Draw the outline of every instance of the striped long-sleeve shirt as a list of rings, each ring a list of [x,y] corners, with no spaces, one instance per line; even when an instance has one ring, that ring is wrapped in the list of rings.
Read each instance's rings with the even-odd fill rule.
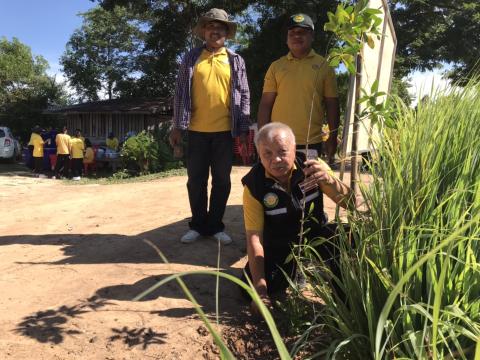
[[[245,64],[243,58],[239,55],[227,49],[228,56],[231,69],[230,111],[232,124],[231,128],[232,136],[238,136],[249,131],[250,119],[250,93],[247,78]],[[181,64],[177,78],[175,91],[174,110],[174,127],[180,129],[187,130],[190,123],[192,112],[192,81],[195,64],[200,55],[205,47],[199,47],[193,49],[185,55]]]

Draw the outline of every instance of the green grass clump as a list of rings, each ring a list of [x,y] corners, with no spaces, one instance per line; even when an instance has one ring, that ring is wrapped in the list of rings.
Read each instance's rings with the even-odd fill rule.
[[[409,108],[398,101],[396,107],[396,129],[380,128],[380,139],[375,140],[377,150],[371,168],[372,182],[369,187],[361,187],[368,212],[357,212],[350,215],[351,234],[342,234],[340,241],[342,277],[334,280],[347,296],[345,302],[330,291],[320,267],[305,267],[312,289],[327,302],[314,326],[324,323],[333,339],[319,348],[317,355],[355,359],[480,359],[480,211],[480,83],[473,83],[461,90],[436,94],[433,100],[420,103],[416,109]],[[314,251],[306,249],[304,256],[315,259]],[[353,237],[352,246],[347,240],[349,235]]]
[[[110,176],[102,177],[82,177],[81,181],[64,180],[64,184],[73,185],[87,185],[96,184],[103,185],[120,184],[127,183],[146,182],[158,179],[175,176],[182,176],[186,175],[186,168],[178,168],[145,175],[132,175],[127,172],[123,170],[114,173]]]

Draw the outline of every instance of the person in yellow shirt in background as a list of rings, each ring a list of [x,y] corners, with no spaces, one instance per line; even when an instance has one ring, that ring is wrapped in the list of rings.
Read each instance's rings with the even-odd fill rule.
[[[318,156],[322,148],[322,126],[326,117],[329,128],[330,136],[325,144],[329,162],[333,162],[337,147],[337,133],[340,121],[339,114],[339,105],[335,72],[328,64],[326,59],[316,53],[312,48],[312,43],[314,39],[314,25],[312,20],[308,15],[299,13],[291,16],[286,24],[287,30],[287,44],[290,52],[271,64],[265,76],[263,92],[258,112],[258,124],[259,128],[270,122],[282,122],[291,127],[296,138],[297,150],[304,149],[307,143],[310,150],[316,150]]]
[[[88,177],[89,170],[93,170],[95,167],[95,153],[92,147],[91,141],[87,138],[85,140],[85,152],[83,160],[84,171],[84,175]]]
[[[72,180],[77,181],[81,179],[81,175],[83,167],[83,161],[85,145],[79,129],[75,129],[75,135],[71,138],[70,143],[70,150],[72,165]]]
[[[57,133],[55,140],[57,148],[57,159],[54,171],[54,178],[59,179],[63,176],[67,176],[70,165],[70,142],[71,138],[68,134],[68,127],[64,126],[61,133]]]
[[[110,132],[107,139],[106,138],[106,143],[107,149],[109,149],[116,152],[117,150],[118,152],[119,140],[115,137],[113,132]]]
[[[44,148],[45,142],[40,135],[42,130],[38,125],[33,128],[30,140],[28,144],[29,146],[33,146],[33,150],[34,168],[34,172],[38,177],[42,178],[46,178],[46,175],[43,174],[43,166]]]

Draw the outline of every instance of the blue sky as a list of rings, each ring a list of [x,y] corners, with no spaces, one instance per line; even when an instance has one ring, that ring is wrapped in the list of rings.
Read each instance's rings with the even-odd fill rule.
[[[75,29],[81,26],[82,18],[76,14],[80,12],[84,12],[97,4],[88,0],[0,0],[0,37],[5,37],[9,40],[16,36],[22,43],[27,45],[31,48],[34,55],[42,55],[49,63],[51,68],[49,73],[54,74],[60,72],[58,62],[65,49],[65,45]]]

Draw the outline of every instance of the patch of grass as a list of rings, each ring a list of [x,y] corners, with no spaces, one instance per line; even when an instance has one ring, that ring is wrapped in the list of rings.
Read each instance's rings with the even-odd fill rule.
[[[332,339],[319,347],[316,356],[354,360],[411,359],[480,359],[480,350],[476,350],[480,335],[480,150],[479,141],[480,135],[480,83],[475,82],[461,90],[436,94],[432,100],[422,102],[414,111],[399,101],[396,105],[396,129],[381,127],[377,147],[378,153],[370,165],[372,183],[368,186],[361,186],[367,212],[352,212],[349,218],[351,233],[340,234],[340,241],[332,242],[339,248],[341,275],[330,280],[343,290],[345,298],[330,290],[329,282],[322,276],[321,265],[312,269],[301,266],[317,296],[325,301],[316,324],[312,319],[312,326],[324,324]],[[314,262],[318,257],[309,258],[309,252],[304,250],[305,264]]]
[[[81,181],[63,180],[63,183],[69,185],[90,185],[94,184],[103,185],[120,184],[127,183],[146,182],[159,179],[164,178],[175,176],[182,176],[186,175],[186,168],[180,168],[178,169],[173,169],[151,174],[135,176],[131,175],[127,172],[123,170],[117,172],[109,176],[101,177],[82,177]]]

